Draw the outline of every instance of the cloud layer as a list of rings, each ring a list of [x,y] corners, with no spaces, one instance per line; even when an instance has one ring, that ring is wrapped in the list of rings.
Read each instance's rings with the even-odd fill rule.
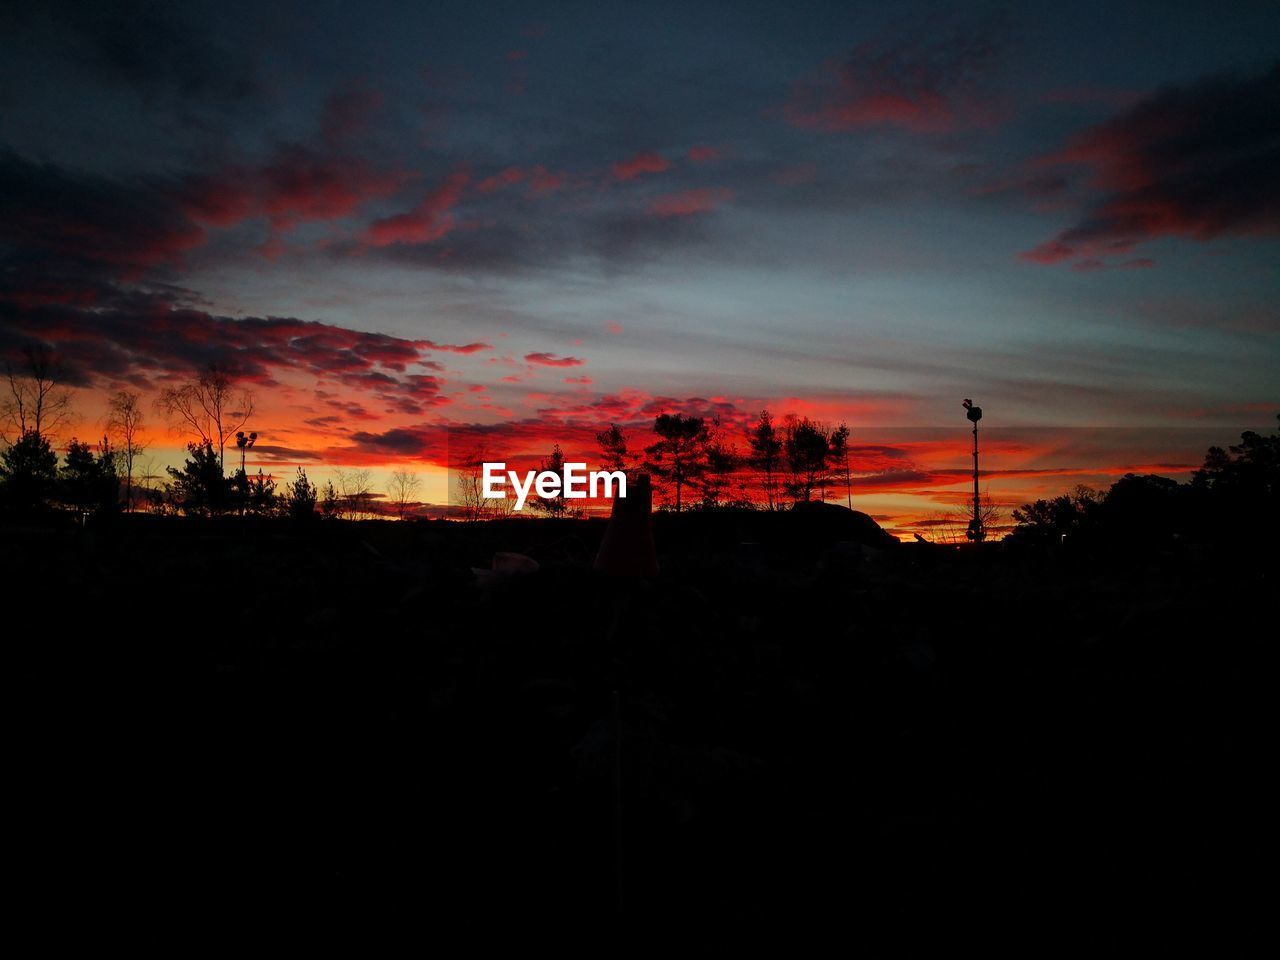
[[[1093,195],[1086,213],[1074,224],[1051,239],[1022,254],[1024,260],[1043,264],[1128,256],[1138,245],[1166,236],[1205,241],[1228,235],[1280,235],[1280,116],[1280,62],[1261,75],[1214,77],[1189,86],[1167,88],[1123,113],[1074,137],[1065,149],[1041,158],[1038,166],[1084,173],[1086,189]]]

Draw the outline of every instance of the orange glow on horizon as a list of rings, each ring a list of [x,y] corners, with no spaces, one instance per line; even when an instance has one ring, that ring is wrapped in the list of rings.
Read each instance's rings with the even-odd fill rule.
[[[260,469],[284,488],[300,466],[321,486],[345,471],[368,470],[375,490],[388,489],[391,471],[408,468],[420,476],[419,504],[436,508],[456,501],[450,468],[476,450],[517,470],[535,469],[557,443],[568,460],[600,466],[595,434],[614,421],[628,433],[631,451],[640,451],[654,439],[649,429],[656,412],[681,411],[720,418],[724,439],[740,453],[747,452],[746,432],[761,408],[775,409],[779,420],[788,413],[856,423],[851,440],[849,491],[841,479],[826,487],[826,501],[865,512],[902,540],[933,536],[964,513],[971,502],[970,437],[966,426],[879,428],[862,425],[878,405],[874,400],[860,401],[842,410],[832,398],[791,398],[772,404],[719,396],[680,401],[630,389],[616,394],[539,394],[526,416],[488,422],[452,421],[452,404],[439,405],[429,419],[371,405],[367,394],[280,382],[270,390],[256,389],[257,407],[250,425],[261,438],[244,463],[251,474]],[[1012,509],[1034,499],[1056,496],[1081,484],[1103,489],[1124,473],[1157,473],[1183,480],[1201,463],[1204,440],[1175,431],[987,428],[982,435],[981,486],[1002,515],[997,531],[1009,528]],[[144,393],[146,453],[140,465],[156,483],[163,481],[166,467],[182,463],[187,435],[165,423]],[[60,453],[71,437],[93,441],[104,433],[106,390],[80,390],[77,397],[78,418],[58,437]],[[766,499],[758,477],[741,471],[727,478],[726,496],[761,503]],[[230,446],[225,454],[228,472],[239,467],[238,453]],[[607,513],[609,504],[586,503],[588,515]],[[333,416],[316,416],[317,393],[321,403],[337,411]]]

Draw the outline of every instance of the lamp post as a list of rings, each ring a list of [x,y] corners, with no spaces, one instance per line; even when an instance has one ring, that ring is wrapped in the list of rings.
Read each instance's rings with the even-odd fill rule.
[[[966,538],[976,543],[984,540],[986,534],[982,520],[981,505],[979,487],[978,421],[982,418],[982,411],[980,407],[974,405],[970,399],[966,398],[963,402],[967,418],[973,425],[973,514],[966,531]]]
[[[242,431],[236,434],[236,442],[241,454],[241,470],[239,482],[243,485],[240,492],[241,501],[240,511],[243,518],[245,511],[245,501],[249,498],[250,489],[246,471],[246,452],[256,442],[257,436],[255,431],[247,435]]]
[[[236,436],[237,447],[241,450],[241,472],[245,473],[246,455],[247,449],[251,448],[258,437],[255,431],[247,435],[243,432],[238,432]]]

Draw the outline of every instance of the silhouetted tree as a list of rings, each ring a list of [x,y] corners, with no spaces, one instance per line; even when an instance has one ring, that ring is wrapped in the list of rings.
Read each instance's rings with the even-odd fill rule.
[[[241,514],[248,513],[259,516],[267,516],[273,513],[277,505],[274,479],[265,475],[260,468],[256,476],[251,477],[242,469],[237,469],[229,484],[234,499]]]
[[[155,457],[147,457],[137,469],[135,478],[134,493],[135,506],[140,504],[145,508],[155,510],[163,501],[163,488],[168,475],[158,463]]]
[[[407,507],[414,499],[420,486],[421,480],[417,474],[407,469],[401,468],[391,473],[390,484],[391,498],[396,505],[399,519],[404,520]]]
[[[311,520],[316,517],[317,495],[317,488],[309,480],[303,467],[298,467],[295,478],[287,489],[284,498],[287,515],[296,520]]]
[[[786,484],[786,493],[796,502],[809,502],[816,487],[825,482],[830,454],[830,433],[808,417],[798,419],[790,415],[784,423],[783,438],[784,455],[789,474]]]
[[[834,472],[834,476],[842,480],[846,489],[847,508],[852,509],[851,488],[850,453],[849,448],[850,428],[843,422],[830,434],[828,461]]]
[[[751,466],[761,474],[761,482],[769,510],[777,509],[778,477],[780,471],[783,445],[774,424],[772,414],[767,410],[762,410],[755,426],[748,436]]]
[[[20,440],[30,433],[43,437],[52,437],[71,417],[72,394],[61,383],[61,370],[52,353],[43,345],[30,345],[24,348],[22,362],[16,367],[6,363],[6,392],[0,399],[0,438],[7,439],[15,433]]]
[[[337,472],[337,483],[343,515],[348,519],[361,519],[367,517],[372,511],[373,492],[371,472],[366,469]]]
[[[82,514],[99,513],[114,510],[118,507],[119,485],[115,455],[105,437],[96,449],[89,444],[72,439],[58,476],[61,500]]]
[[[1190,520],[1188,513],[1188,488],[1164,476],[1127,474],[1113,484],[1094,511],[1094,525],[1100,535],[1110,541],[1140,542],[1155,543],[1188,531]]]
[[[646,468],[658,479],[671,485],[674,490],[674,508],[678,513],[682,508],[682,491],[685,486],[697,483],[705,473],[708,431],[705,419],[679,414],[661,414],[655,420],[653,430],[659,439],[645,448],[647,456]]]
[[[221,462],[211,443],[190,443],[187,448],[189,454],[181,469],[168,466],[167,471],[173,480],[174,496],[180,509],[188,515],[212,516],[225,512],[230,505],[231,496],[230,485],[223,474]]]
[[[487,503],[483,496],[483,464],[487,459],[487,453],[482,446],[477,446],[468,453],[453,467],[455,491],[455,495],[464,520],[473,521],[481,519],[485,512]]]
[[[625,471],[630,457],[628,450],[627,438],[623,431],[614,423],[606,430],[596,433],[596,439],[601,451],[600,461],[603,468],[612,471]]]
[[[184,426],[196,436],[198,445],[216,446],[219,466],[223,468],[225,444],[252,416],[255,404],[253,396],[248,390],[237,390],[231,375],[214,364],[179,386],[165,389],[157,401],[158,406],[175,426]]]
[[[1103,497],[1100,492],[1079,484],[1072,493],[1048,499],[1041,499],[1023,505],[1011,512],[1015,527],[1009,537],[1016,541],[1051,544],[1062,542],[1064,538],[1079,534],[1086,526]]]
[[[1275,532],[1280,523],[1280,432],[1267,437],[1247,430],[1241,436],[1241,443],[1225,449],[1215,446],[1209,449],[1202,467],[1193,474],[1191,484],[1195,503],[1211,530],[1229,529]]]
[[[27,510],[37,507],[53,494],[57,473],[57,456],[46,438],[33,430],[22,433],[18,440],[0,452],[0,491],[6,504],[12,509]]]
[[[341,499],[331,479],[326,484],[320,504],[320,511],[322,518],[329,520],[337,519],[341,511]]]
[[[705,444],[705,469],[703,474],[701,507],[713,509],[723,505],[732,482],[733,475],[738,468],[741,459],[736,449],[725,438],[718,418],[713,418],[708,426]]]
[[[144,417],[137,392],[119,391],[110,398],[107,428],[115,437],[119,463],[125,482],[125,500],[126,510],[133,510],[133,478],[137,459],[146,448],[141,439],[141,431]]]
[[[552,497],[533,496],[529,502],[532,507],[552,517],[562,517],[569,513],[569,502],[564,496],[563,486]],[[540,471],[548,471],[558,474],[563,474],[564,457],[560,445],[555,443],[551,456],[542,460],[540,464]]]
[[[966,498],[964,502],[953,506],[946,510],[934,513],[928,519],[928,526],[931,531],[930,540],[938,543],[959,545],[971,542],[969,535],[969,524],[972,518],[972,501]],[[983,489],[979,499],[980,520],[990,540],[995,532],[1002,525],[1005,516],[1003,508],[992,499],[988,489]]]

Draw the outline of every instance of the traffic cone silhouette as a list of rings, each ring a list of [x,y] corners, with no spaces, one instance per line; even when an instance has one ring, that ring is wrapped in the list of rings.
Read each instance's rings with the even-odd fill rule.
[[[659,569],[652,531],[651,516],[652,490],[648,474],[639,474],[628,480],[626,497],[618,497],[613,500],[610,520],[594,563],[594,570],[610,576],[633,577],[652,577],[658,575]]]

